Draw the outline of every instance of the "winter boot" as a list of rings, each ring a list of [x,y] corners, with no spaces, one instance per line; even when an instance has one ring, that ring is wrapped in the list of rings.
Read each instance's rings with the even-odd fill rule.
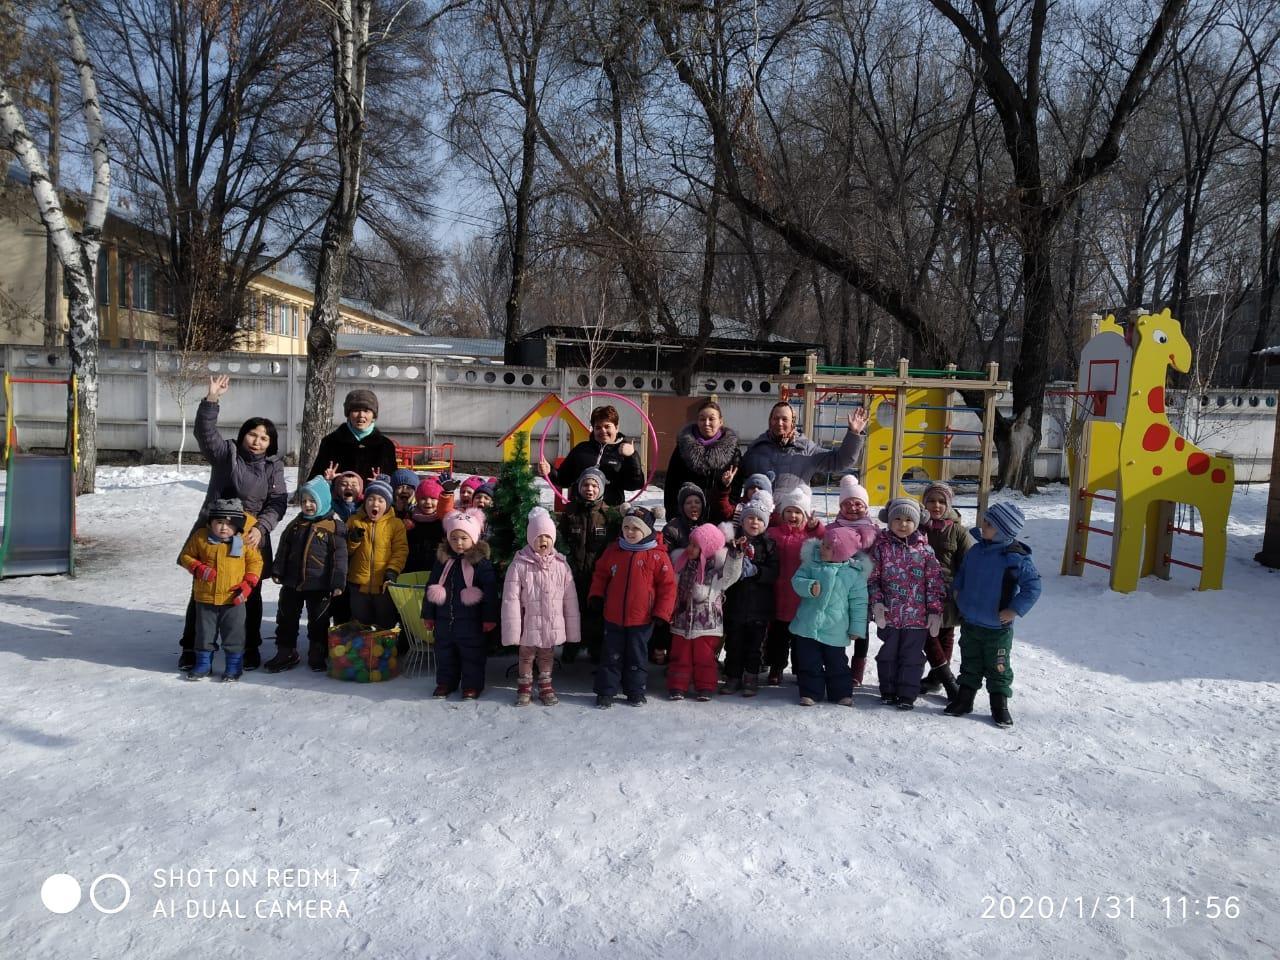
[[[938,692],[942,687],[940,672],[946,668],[940,667],[930,669],[926,675],[921,679],[921,694],[930,694]]]
[[[668,689],[668,701],[683,701],[685,698],[685,691],[674,689]]]
[[[770,668],[768,675],[767,682],[769,686],[780,686],[783,672],[782,668]]]
[[[851,664],[851,676],[853,684],[855,688],[862,685],[864,676],[867,658],[863,657],[853,657]]]
[[[806,707],[811,707],[816,705],[816,701],[814,699],[807,696],[801,696],[799,699],[799,705]]]
[[[222,679],[225,682],[232,682],[239,681],[244,671],[244,654],[225,653],[225,667]]]
[[[530,705],[532,697],[532,676],[525,678],[519,678],[515,704],[517,707]]]
[[[963,716],[972,712],[977,689],[959,685],[957,693],[945,709],[946,714],[954,716]]]
[[[192,651],[194,659],[192,666],[185,679],[189,681],[197,681],[206,679],[211,675],[213,651]]]
[[[189,671],[196,665],[197,655],[195,649],[187,649],[183,648],[180,654],[178,665],[178,669],[183,672]]]
[[[463,689],[462,698],[463,701],[473,701],[478,699],[479,695],[479,691],[472,688]]]
[[[256,646],[247,646],[241,656],[244,671],[252,671],[258,669],[261,665],[260,647]]]
[[[945,690],[948,702],[954,701],[958,694],[958,685],[953,673],[949,666],[944,666],[937,668],[935,672],[936,678]]]
[[[553,706],[559,703],[558,697],[554,691],[550,676],[539,676],[538,690],[540,702],[545,706]]]
[[[886,693],[882,692],[880,696],[881,703],[883,704],[892,706],[898,704],[898,697],[896,694]]]
[[[715,697],[715,691],[711,690],[697,690],[695,696],[696,702],[709,702]]]
[[[910,699],[903,697],[899,697],[895,705],[900,710],[914,710],[915,702],[914,698]]]
[[[613,701],[613,697],[608,695],[600,694],[596,697],[595,706],[599,709],[608,709],[612,707]]]
[[[997,726],[1004,728],[1013,727],[1013,720],[1008,709],[1008,699],[1004,694],[991,693],[989,694],[992,717]]]
[[[724,682],[719,691],[721,695],[731,695],[740,692],[743,688],[743,684],[740,679],[730,678]]]
[[[432,699],[446,699],[452,691],[446,684],[438,684],[435,688],[432,694]]]
[[[275,674],[292,669],[301,662],[296,648],[286,647],[279,647],[275,656],[264,664],[264,669],[269,673]]]
[[[741,694],[745,697],[755,697],[758,693],[758,675],[753,672],[748,672],[744,677]]]
[[[635,694],[627,697],[626,701],[629,706],[638,707],[645,705],[647,702],[647,697],[642,694]]]

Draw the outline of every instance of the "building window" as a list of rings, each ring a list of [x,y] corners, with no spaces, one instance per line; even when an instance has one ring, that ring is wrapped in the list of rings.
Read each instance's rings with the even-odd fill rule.
[[[290,304],[290,322],[291,336],[296,339],[299,335],[299,307],[295,304]]]
[[[110,306],[110,290],[109,277],[110,271],[108,251],[104,248],[100,248],[97,259],[95,283],[98,304],[102,306]]]

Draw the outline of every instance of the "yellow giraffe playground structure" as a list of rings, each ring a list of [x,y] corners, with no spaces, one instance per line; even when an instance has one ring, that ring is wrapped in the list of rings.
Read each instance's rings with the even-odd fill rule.
[[[861,367],[819,365],[816,351],[807,352],[804,373],[793,372],[790,358],[782,358],[777,381],[782,401],[798,397],[802,404],[801,422],[811,439],[838,444],[844,429],[839,415],[859,405],[866,407],[869,417],[866,444],[866,460],[860,475],[874,505],[884,505],[895,497],[911,496],[903,481],[908,474],[918,480],[950,480],[954,462],[970,462],[978,478],[977,519],[985,515],[995,466],[994,433],[997,400],[1010,386],[998,378],[998,365],[990,362],[982,371],[959,371],[953,363],[942,369],[916,369],[902,358],[895,367],[876,367],[869,361]],[[952,440],[965,436],[976,439],[977,451],[953,450]],[[981,396],[981,405],[969,406],[957,403],[955,395],[962,391]],[[959,429],[953,421],[961,414],[972,414],[979,429]],[[825,408],[833,415],[827,423],[818,413]],[[823,436],[822,430],[834,430],[834,436]]]
[[[1079,439],[1070,452],[1070,515],[1061,573],[1080,577],[1087,564],[1109,570],[1112,590],[1132,593],[1142,575],[1169,579],[1173,565],[1200,570],[1199,589],[1221,589],[1226,555],[1226,529],[1234,483],[1233,460],[1208,454],[1180,435],[1168,421],[1165,402],[1167,371],[1188,372],[1193,353],[1179,323],[1167,309],[1159,314],[1141,314],[1128,331],[1108,315],[1082,350],[1077,395],[1086,399],[1077,405],[1069,435]],[[1175,534],[1203,539],[1201,562],[1196,564],[1173,557]],[[1110,563],[1088,558],[1087,549],[1090,532],[1112,538]],[[1114,503],[1114,522],[1110,531],[1091,522],[1094,499]],[[1175,525],[1175,505],[1194,506],[1202,523],[1199,531]]]

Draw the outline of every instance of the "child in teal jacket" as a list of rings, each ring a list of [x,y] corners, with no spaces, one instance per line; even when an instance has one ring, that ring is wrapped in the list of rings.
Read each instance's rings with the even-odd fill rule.
[[[852,679],[845,654],[846,647],[866,634],[868,596],[865,560],[855,558],[860,542],[857,532],[850,528],[832,527],[825,532],[821,542],[805,544],[801,564],[792,579],[792,588],[801,599],[797,614],[790,627],[793,638],[793,665],[800,684],[800,705],[811,706],[825,694],[827,700],[845,706],[852,706]]]

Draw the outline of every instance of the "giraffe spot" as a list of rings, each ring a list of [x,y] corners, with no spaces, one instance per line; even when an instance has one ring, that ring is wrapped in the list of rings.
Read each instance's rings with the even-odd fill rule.
[[[1148,395],[1148,405],[1151,412],[1156,413],[1165,413],[1164,392],[1164,386],[1158,386],[1153,388]]]
[[[1215,469],[1211,475],[1212,482],[1217,483],[1224,483],[1226,479],[1226,472],[1222,469]]]
[[[1184,438],[1179,436],[1174,440],[1175,449],[1180,452],[1185,448],[1186,442]]]
[[[1171,434],[1171,430],[1168,424],[1154,423],[1149,426],[1143,437],[1142,446],[1147,452],[1155,452],[1164,448]]]
[[[1196,476],[1204,474],[1209,468],[1211,464],[1210,458],[1202,452],[1197,452],[1190,455],[1187,462],[1187,468],[1189,473]]]
[[[1158,465],[1153,467],[1152,471],[1153,475],[1158,476],[1162,475],[1163,471],[1163,467]]]

